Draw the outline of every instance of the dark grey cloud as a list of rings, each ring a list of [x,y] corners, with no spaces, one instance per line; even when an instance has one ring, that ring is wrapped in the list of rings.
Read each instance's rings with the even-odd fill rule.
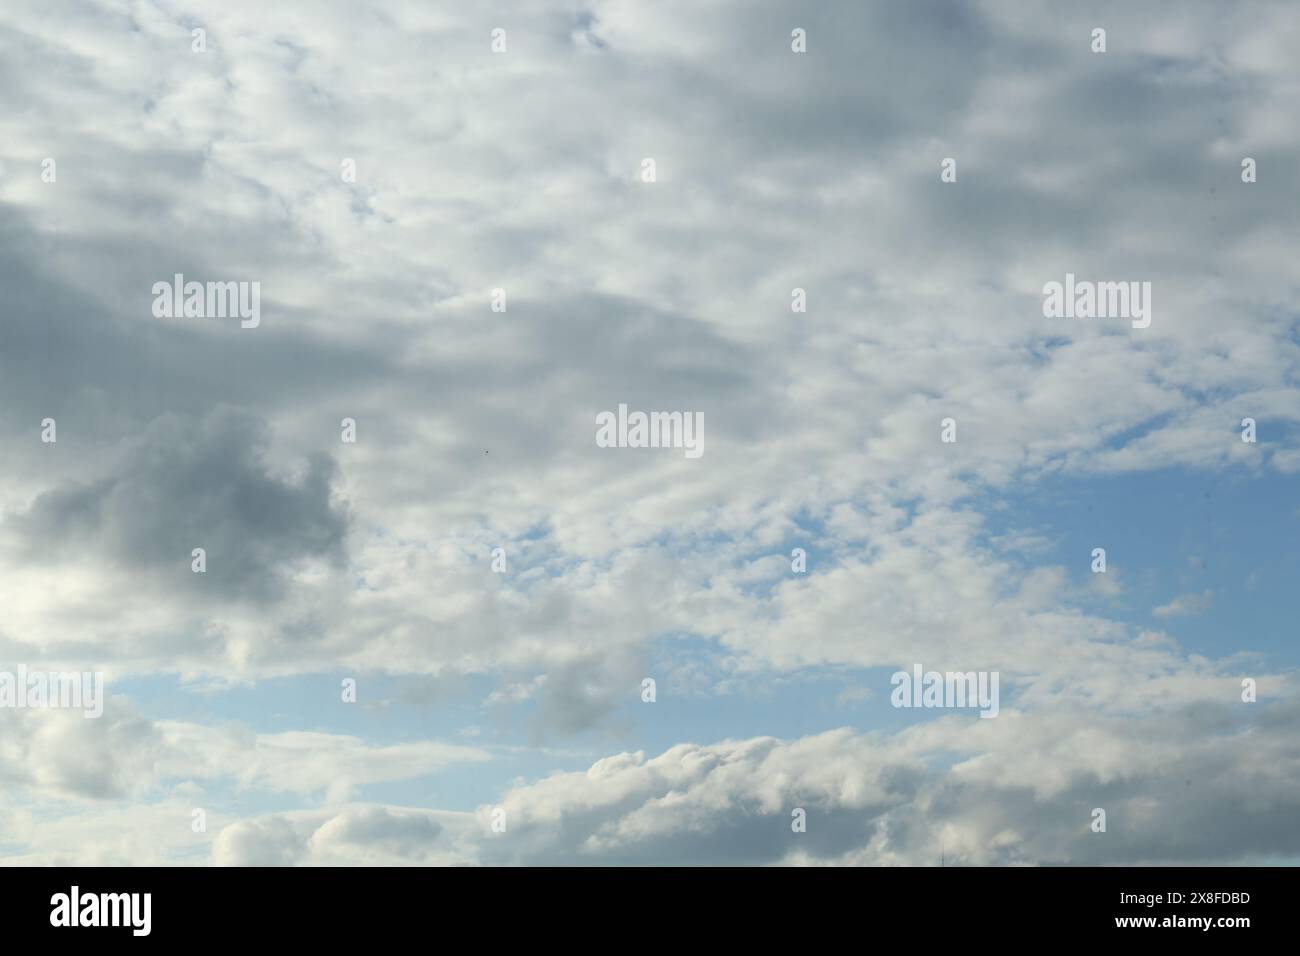
[[[273,475],[263,457],[269,438],[265,425],[247,412],[218,407],[200,420],[169,415],[157,419],[114,472],[85,484],[69,484],[40,494],[25,511],[8,517],[4,526],[16,535],[27,561],[55,563],[71,555],[82,558],[92,554],[109,565],[152,576],[160,585],[217,598],[262,602],[277,598],[286,572],[303,559],[321,559],[341,566],[346,560],[347,515],[345,508],[330,498],[337,465],[326,452],[313,457],[297,477]],[[206,572],[193,572],[191,552],[198,547],[206,551]]]

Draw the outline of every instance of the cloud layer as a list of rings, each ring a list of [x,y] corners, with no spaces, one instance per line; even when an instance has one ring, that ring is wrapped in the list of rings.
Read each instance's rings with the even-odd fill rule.
[[[0,433],[7,456],[0,512],[0,663],[101,670],[126,687],[99,722],[62,714],[10,713],[0,758],[10,862],[918,864],[1020,864],[1239,861],[1295,854],[1295,653],[1276,653],[1290,596],[1233,584],[1257,570],[1225,555],[1295,553],[1294,477],[1300,469],[1300,344],[1295,315],[1300,15],[1282,5],[1196,2],[1158,14],[1115,2],[1084,11],[1037,3],[788,4],[517,0],[484,10],[415,2],[242,5],[195,1],[10,3],[0,15],[0,81],[20,107],[0,116]],[[1146,534],[1171,548],[1148,562],[1114,547],[1106,576],[1086,572],[1097,533],[1031,514],[1030,496],[1113,491],[1158,477]],[[941,670],[1000,672],[1005,702],[995,721],[948,715],[901,724],[888,707],[888,672],[918,663]],[[1214,580],[1182,580],[1183,493],[1205,481],[1277,503],[1275,522],[1223,531]],[[1044,318],[1041,287],[1066,275],[1153,283],[1153,321]],[[596,447],[595,415],[619,406],[704,413],[706,453]],[[262,322],[153,317],[151,287],[179,272],[198,281],[259,281]],[[828,674],[864,709],[806,725]],[[472,727],[444,725],[453,688],[469,688]],[[339,679],[358,676],[366,722],[345,715]],[[412,680],[410,700],[366,696],[389,680]],[[766,692],[786,694],[771,714],[737,709]],[[652,708],[639,699],[647,675],[664,690]],[[460,771],[450,804],[428,792]],[[211,809],[211,832],[190,829],[196,806]],[[1092,808],[1107,808],[1107,834],[1088,831]],[[1258,162],[1258,182],[1242,183],[1242,158]],[[956,158],[957,182],[939,180],[943,158]],[[1207,634],[1219,612],[1242,624]],[[1109,50],[1089,49],[1101,23]]]

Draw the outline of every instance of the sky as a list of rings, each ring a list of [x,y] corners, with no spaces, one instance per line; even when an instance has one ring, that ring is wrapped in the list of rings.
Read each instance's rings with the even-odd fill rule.
[[[1300,315],[1300,63],[1300,9],[1286,3],[854,2],[547,0],[234,3],[198,0],[10,0],[0,12],[0,668],[104,674],[104,714],[0,705],[0,863],[11,865],[938,865],[1256,865],[1300,862]],[[597,416],[620,407],[701,417],[702,454],[675,447],[602,447]],[[896,706],[892,674],[914,670],[998,675],[999,708]],[[1149,318],[1048,316],[1044,285],[1080,281],[1150,283]],[[158,315],[154,286],[179,274],[197,283],[258,283],[260,315]]]

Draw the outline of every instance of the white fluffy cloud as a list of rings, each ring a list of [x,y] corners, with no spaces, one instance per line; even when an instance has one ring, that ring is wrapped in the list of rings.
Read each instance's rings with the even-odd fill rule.
[[[448,863],[583,865],[608,864],[676,864],[688,859],[730,864],[932,865],[942,852],[956,865],[1245,862],[1300,853],[1300,839],[1287,823],[1300,808],[1292,784],[1299,768],[1291,742],[1295,708],[1274,711],[1262,727],[1250,728],[1228,707],[1147,719],[1109,719],[1078,711],[983,721],[946,718],[890,736],[837,730],[792,741],[760,738],[707,745],[681,744],[651,758],[640,752],[609,756],[583,772],[559,774],[514,789],[475,816],[361,805],[330,813],[274,815],[231,825],[215,841],[217,863],[355,864]],[[1106,809],[1107,831],[1092,832],[1093,808]],[[792,812],[805,810],[807,832],[794,833]],[[491,829],[496,810],[504,810],[505,831]],[[1224,813],[1236,804],[1250,813]]]

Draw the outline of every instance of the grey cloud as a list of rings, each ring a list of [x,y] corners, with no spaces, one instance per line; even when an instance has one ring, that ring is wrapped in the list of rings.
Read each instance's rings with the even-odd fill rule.
[[[56,561],[65,556],[95,554],[107,563],[153,574],[173,588],[255,601],[275,599],[286,569],[302,559],[319,559],[341,564],[346,558],[347,513],[330,498],[337,465],[326,453],[312,458],[299,478],[283,478],[270,472],[263,457],[268,438],[265,426],[247,413],[219,407],[200,420],[166,416],[155,421],[114,472],[89,484],[65,486],[39,495],[26,511],[9,517],[5,524],[19,539],[29,561]],[[206,549],[208,570],[200,576],[191,570],[191,550]]]
[[[149,774],[163,738],[155,725],[124,706],[119,699],[107,702],[101,717],[88,719],[78,710],[20,711],[0,710],[0,721],[5,745],[0,746],[0,776],[10,788],[31,788],[40,793],[100,800],[130,796],[139,792],[142,777]]]
[[[504,803],[520,831],[513,841],[484,843],[489,859],[525,863],[837,862],[934,864],[943,841],[950,862],[986,865],[1045,863],[1104,865],[1222,860],[1257,861],[1300,852],[1300,839],[1280,838],[1298,805],[1286,782],[1296,771],[1296,754],[1288,741],[1299,713],[1292,698],[1275,704],[1273,727],[1244,751],[1240,717],[1185,748],[1194,718],[1099,723],[1079,714],[975,728],[998,749],[946,770],[931,763],[923,730],[891,740],[836,732],[789,743],[770,742],[752,757],[753,741],[676,749],[649,761],[613,760],[608,769],[544,781],[509,794]],[[1043,758],[1068,742],[1086,749],[1071,771]],[[807,834],[791,833],[791,809],[800,805],[808,814]],[[1094,806],[1107,809],[1107,833],[1094,835],[1089,827]],[[948,746],[965,752],[962,731],[949,726]],[[1223,806],[1251,806],[1250,814],[1226,814]],[[661,777],[646,768],[671,764]],[[1251,769],[1267,754],[1268,770]]]
[[[1300,716],[1294,696],[1275,702],[1250,732],[1251,747],[1240,746],[1248,724],[1227,710],[1212,728],[1192,714],[1124,722],[1075,711],[1035,721],[1003,716],[993,721],[947,720],[887,737],[840,730],[788,742],[766,738],[674,747],[655,757],[626,753],[603,758],[585,771],[558,774],[516,787],[479,812],[477,821],[456,820],[453,832],[432,831],[416,850],[390,843],[395,832],[416,834],[420,815],[438,811],[371,807],[360,824],[354,809],[325,827],[298,814],[234,824],[219,840],[220,854],[246,864],[255,858],[230,848],[249,833],[295,820],[296,846],[284,856],[306,862],[398,862],[422,853],[450,862],[502,865],[740,865],[789,864],[936,865],[942,852],[950,865],[1161,865],[1218,862],[1261,863],[1300,853],[1300,837],[1288,823],[1300,809],[1292,786],[1298,757],[1292,743]],[[506,832],[489,831],[494,805],[506,810]],[[795,834],[791,825],[794,808],[806,810],[807,831]],[[1106,810],[1106,832],[1092,832],[1093,808]],[[1067,750],[1076,756],[1071,766],[1058,759]],[[1249,812],[1225,812],[1224,807],[1247,807]]]

